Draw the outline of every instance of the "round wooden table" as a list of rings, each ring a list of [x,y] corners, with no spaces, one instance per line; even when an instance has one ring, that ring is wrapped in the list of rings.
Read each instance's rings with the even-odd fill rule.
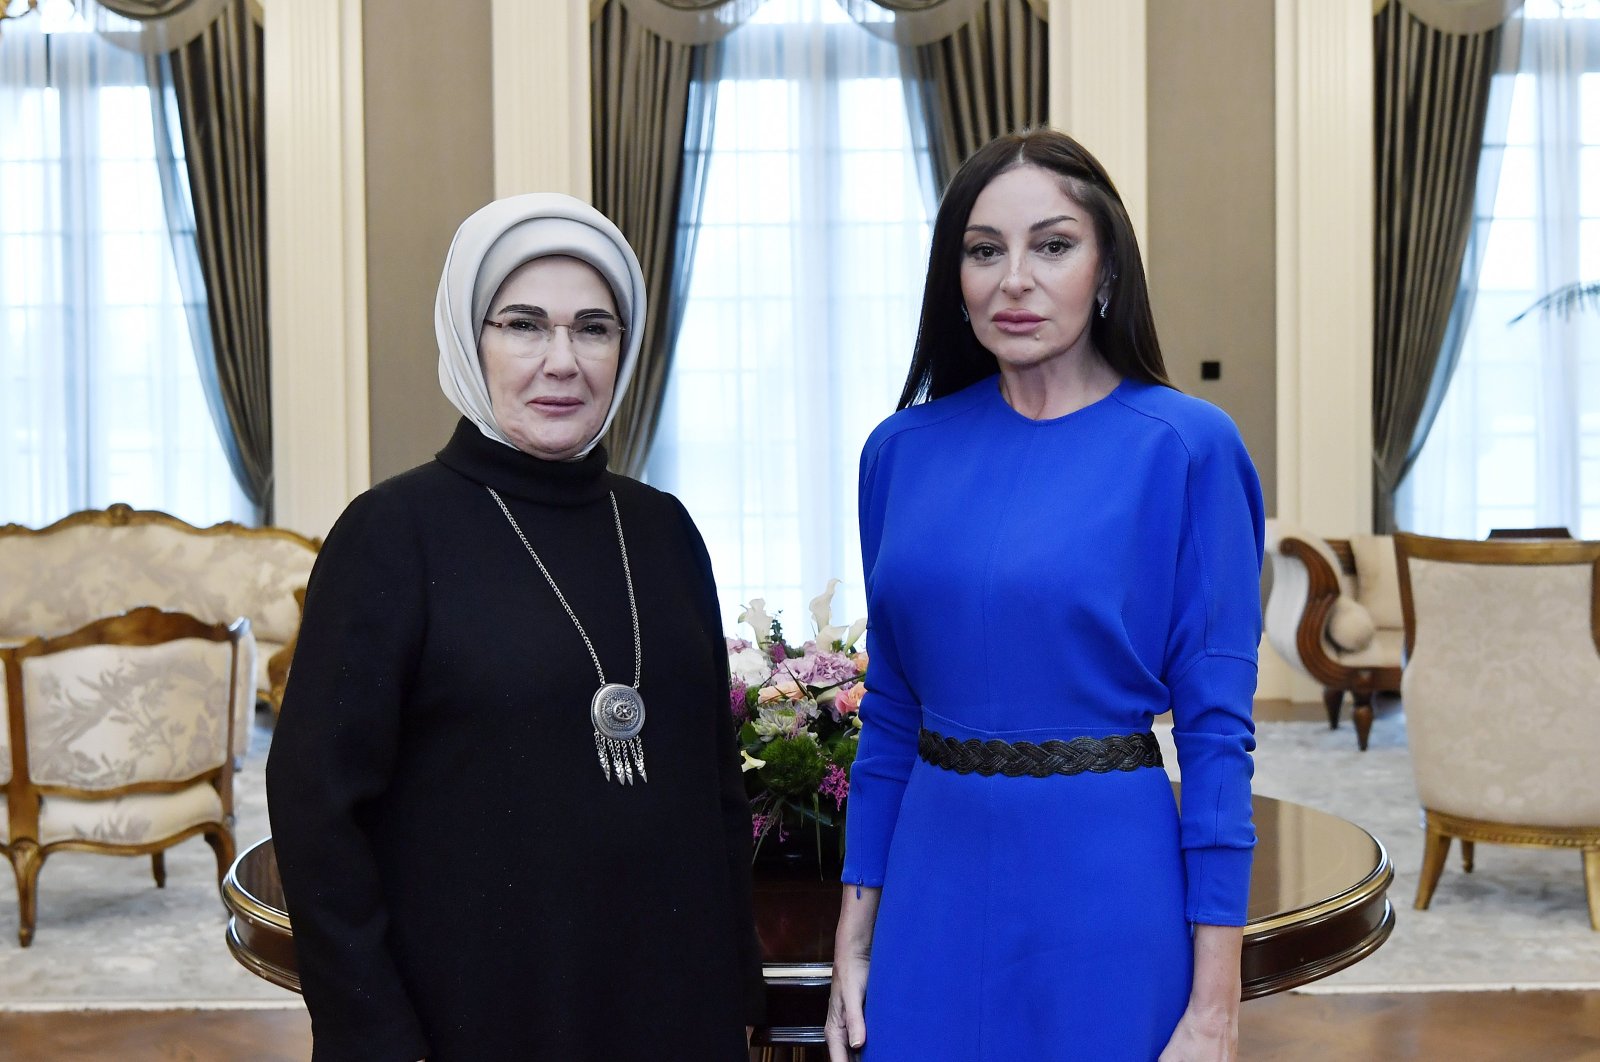
[[[1249,999],[1303,985],[1351,965],[1379,947],[1393,930],[1394,916],[1387,894],[1393,867],[1382,845],[1358,826],[1322,811],[1258,795],[1254,800],[1254,820],[1258,832],[1242,955],[1243,999]],[[841,885],[804,872],[757,871],[755,891],[758,928],[764,950],[769,1023],[755,1032],[757,1045],[820,1045],[829,987],[833,933],[841,897]],[[226,876],[221,890],[230,914],[226,941],[237,960],[257,976],[297,992],[300,988],[290,920],[284,902],[270,837],[244,850]]]

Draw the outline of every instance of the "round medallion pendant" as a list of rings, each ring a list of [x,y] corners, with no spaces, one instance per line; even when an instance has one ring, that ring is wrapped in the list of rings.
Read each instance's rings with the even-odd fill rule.
[[[625,741],[635,737],[641,732],[645,718],[645,708],[641,697],[637,690],[625,685],[610,683],[601,687],[594,696],[591,707],[591,716],[594,728],[600,736],[617,741]]]

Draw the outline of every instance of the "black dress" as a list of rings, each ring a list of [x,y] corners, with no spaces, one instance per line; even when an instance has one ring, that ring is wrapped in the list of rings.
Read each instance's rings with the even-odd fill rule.
[[[269,810],[319,1060],[732,1060],[746,1058],[742,1027],[761,1018],[762,992],[750,888],[750,823],[727,700],[726,656],[709,560],[700,536],[676,498],[606,471],[603,449],[573,463],[543,462],[486,438],[464,419],[436,461],[384,482],[353,501],[329,535],[310,580],[300,638],[267,769]],[[632,682],[635,651],[626,584],[608,493],[615,492],[632,568],[642,641],[647,784],[607,782],[597,758],[588,708],[599,681],[577,630],[483,485],[498,489],[589,634],[609,682]]]

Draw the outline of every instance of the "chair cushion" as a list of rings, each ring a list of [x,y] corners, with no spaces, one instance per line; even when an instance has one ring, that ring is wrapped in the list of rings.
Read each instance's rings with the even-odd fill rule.
[[[114,844],[145,844],[169,838],[201,823],[222,823],[223,811],[219,794],[210,784],[202,782],[174,793],[142,793],[106,800],[80,799],[57,796],[42,797],[40,808],[40,844],[46,845],[65,840],[82,839]]]
[[[1365,649],[1371,643],[1376,630],[1376,625],[1367,609],[1354,599],[1342,595],[1335,600],[1326,624],[1326,636],[1341,653],[1355,653]]]
[[[1375,625],[1380,628],[1403,629],[1404,621],[1401,603],[1397,563],[1392,536],[1365,534],[1351,536],[1350,541],[1357,571],[1356,582],[1356,595],[1359,602],[1370,614]]]

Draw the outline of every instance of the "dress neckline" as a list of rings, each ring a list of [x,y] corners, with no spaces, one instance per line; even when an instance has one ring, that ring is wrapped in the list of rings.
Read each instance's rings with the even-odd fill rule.
[[[1063,424],[1099,408],[1108,406],[1117,397],[1135,384],[1133,377],[1123,376],[1114,388],[1101,398],[1070,412],[1055,417],[1035,419],[1022,414],[1009,404],[1001,388],[1002,376],[997,373],[989,379],[993,398],[1005,415],[1022,425],[1040,427]]]
[[[611,485],[606,470],[607,450],[599,444],[587,456],[575,461],[551,461],[537,458],[484,435],[469,419],[461,418],[448,444],[435,456],[439,462],[469,480],[492,487],[505,496],[550,506],[578,506],[590,504],[605,497]]]

